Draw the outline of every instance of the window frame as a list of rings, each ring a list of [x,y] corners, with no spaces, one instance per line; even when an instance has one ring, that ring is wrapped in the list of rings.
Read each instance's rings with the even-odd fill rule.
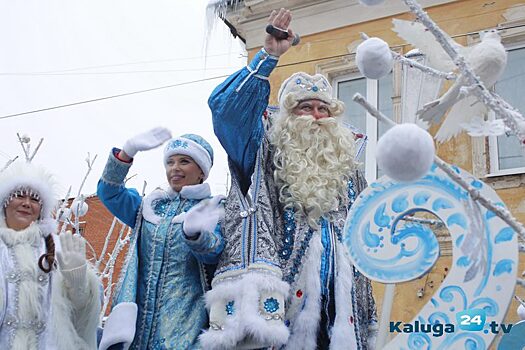
[[[488,163],[488,167],[486,177],[492,177],[510,175],[525,174],[525,166],[513,168],[505,169],[499,169],[499,162],[498,143],[497,136],[487,136],[488,155],[489,159]],[[506,50],[509,51],[520,49],[525,50],[525,32],[524,32],[522,41],[508,44],[505,43],[504,36],[502,39]],[[495,120],[495,114],[491,109],[489,112],[489,120]]]
[[[365,178],[369,183],[377,180],[377,161],[375,156],[376,152],[378,123],[377,119],[363,109],[366,113],[365,118],[365,130],[359,130],[367,136],[367,143],[364,151],[366,160],[364,166]],[[351,73],[339,76],[333,79],[331,83],[333,87],[333,91],[334,97],[337,97],[339,93],[339,83],[361,79],[365,79],[366,83],[366,96],[364,96],[368,102],[376,108],[378,107],[378,98],[379,84],[378,80],[369,79],[363,76],[358,72]]]

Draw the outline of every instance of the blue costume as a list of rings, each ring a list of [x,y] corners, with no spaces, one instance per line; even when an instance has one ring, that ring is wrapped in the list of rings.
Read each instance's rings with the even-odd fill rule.
[[[370,282],[353,268],[345,248],[341,242],[341,235],[348,210],[359,192],[367,185],[359,171],[348,175],[347,193],[343,193],[338,208],[322,216],[318,221],[318,228],[310,227],[305,215],[283,205],[279,199],[279,187],[274,178],[276,149],[270,140],[262,117],[267,108],[270,89],[268,77],[277,64],[277,59],[261,50],[247,66],[231,76],[214,90],[209,100],[215,133],[228,154],[232,180],[231,191],[226,202],[225,244],[207,300],[210,310],[210,329],[200,338],[207,344],[216,344],[213,349],[225,349],[233,344],[247,342],[266,346],[273,345],[281,349],[334,349],[347,348],[367,349],[373,346],[366,341],[373,336],[377,327],[375,308]],[[324,77],[302,74],[287,82],[297,101],[309,99],[331,99],[331,87]],[[250,300],[242,300],[231,292],[232,288],[240,289],[249,284],[253,287],[242,289],[256,295]],[[247,305],[254,300],[260,305],[254,316],[241,315],[251,310]],[[214,310],[220,310],[219,303],[226,307],[227,314],[217,316]],[[264,326],[257,315],[262,316],[268,323]],[[243,335],[231,329],[241,327]],[[262,277],[265,283],[252,283]],[[284,303],[281,302],[280,293],[284,293]],[[285,283],[284,287],[274,279]]]
[[[207,275],[209,268],[215,264],[223,248],[223,242],[220,232],[220,224],[208,232],[201,232],[196,240],[188,239],[183,232],[182,223],[189,210],[200,202],[206,202],[210,197],[210,189],[207,183],[188,186],[184,186],[179,193],[172,189],[157,189],[143,199],[135,189],[127,189],[123,184],[131,164],[120,161],[116,156],[119,150],[115,148],[110,156],[98,185],[98,195],[106,207],[117,217],[133,229],[129,250],[113,302],[113,313],[122,306],[123,312],[111,330],[104,329],[115,334],[115,342],[130,344],[129,336],[134,330],[122,331],[127,327],[135,327],[133,316],[136,315],[136,327],[131,348],[136,349],[198,349],[198,336],[202,329],[207,327],[208,321],[203,296],[208,287]],[[184,146],[187,142],[178,140],[169,144],[174,147]],[[131,319],[134,324],[129,325]]]

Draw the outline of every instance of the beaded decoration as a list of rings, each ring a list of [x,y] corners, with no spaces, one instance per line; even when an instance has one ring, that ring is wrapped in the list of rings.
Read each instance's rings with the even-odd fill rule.
[[[6,208],[11,201],[15,198],[22,197],[29,197],[30,199],[38,201],[41,207],[43,204],[43,202],[39,194],[32,189],[28,187],[20,187],[16,189],[6,198],[6,199],[3,204],[4,208]]]

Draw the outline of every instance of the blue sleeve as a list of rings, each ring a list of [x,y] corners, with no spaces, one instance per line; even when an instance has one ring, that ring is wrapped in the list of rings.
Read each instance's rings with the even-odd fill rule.
[[[257,152],[264,134],[264,128],[262,122],[262,116],[268,104],[270,89],[268,77],[277,64],[277,58],[269,55],[262,49],[255,56],[249,65],[231,76],[213,91],[208,101],[209,106],[212,112],[214,129],[215,133],[228,155],[234,167],[235,174],[240,181],[241,189],[245,192],[249,189],[251,175],[254,170]]]
[[[125,163],[116,158],[115,153],[119,151],[116,147],[111,152],[102,175],[98,183],[97,190],[97,195],[108,210],[115,216],[127,225],[133,228],[135,225],[136,218],[142,199],[139,193],[134,189],[127,189],[124,185],[124,181],[132,163]]]
[[[185,238],[185,241],[188,245],[192,251],[193,255],[201,262],[207,264],[216,264],[224,248],[225,244],[223,237],[221,233],[221,228],[220,224],[218,224],[213,232],[207,232],[205,231],[200,233],[197,239],[193,240]]]

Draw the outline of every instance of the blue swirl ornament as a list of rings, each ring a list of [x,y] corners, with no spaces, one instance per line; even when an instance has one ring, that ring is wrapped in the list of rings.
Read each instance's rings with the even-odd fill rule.
[[[518,251],[517,234],[502,220],[484,207],[471,199],[467,192],[434,165],[425,177],[410,183],[398,183],[385,176],[373,183],[360,194],[348,213],[343,234],[343,241],[356,268],[371,280],[389,284],[405,282],[421,277],[431,269],[439,257],[439,243],[434,233],[428,225],[403,220],[405,216],[420,212],[433,214],[442,221],[451,235],[452,247],[452,263],[450,272],[430,300],[409,323],[416,321],[429,324],[455,322],[457,313],[472,308],[483,308],[487,313],[486,324],[493,322],[502,323],[513,296],[518,264]],[[489,347],[496,335],[491,332],[471,332],[461,329],[455,324],[454,332],[437,337],[422,333],[400,333],[387,344],[383,349],[444,349],[463,348],[483,350]],[[453,166],[454,171],[460,175],[482,195],[498,205],[505,206],[494,190],[462,169]]]

